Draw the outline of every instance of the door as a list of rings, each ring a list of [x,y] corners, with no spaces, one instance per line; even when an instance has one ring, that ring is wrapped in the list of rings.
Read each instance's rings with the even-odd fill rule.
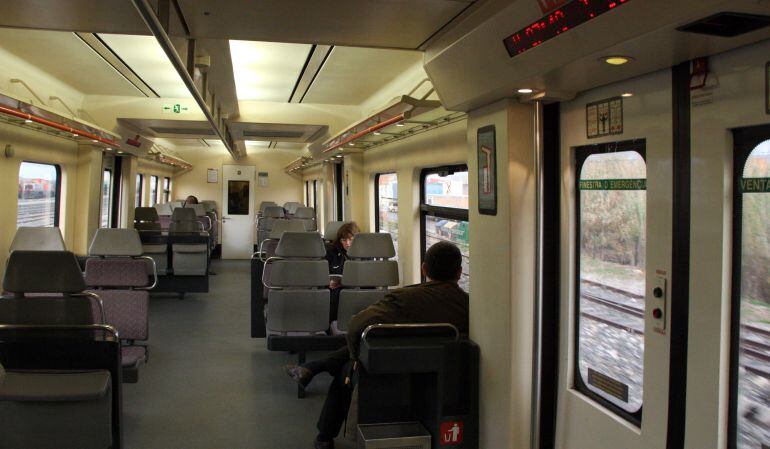
[[[222,228],[222,259],[250,259],[253,252],[253,247],[255,227],[254,185],[256,177],[256,166],[223,165],[223,205]]]
[[[555,447],[561,449],[665,449],[668,428],[670,327],[668,317],[672,267],[673,202],[671,72],[664,71],[614,85],[592,90],[561,106],[561,277],[559,347],[559,382]],[[622,92],[633,92],[633,97],[619,98]]]

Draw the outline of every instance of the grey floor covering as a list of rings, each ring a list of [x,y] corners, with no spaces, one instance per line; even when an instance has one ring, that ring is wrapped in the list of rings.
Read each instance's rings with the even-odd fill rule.
[[[330,378],[325,374],[318,376],[308,388],[308,396],[304,399],[296,398],[296,386],[283,372],[282,365],[296,361],[296,355],[267,351],[265,340],[250,338],[250,286],[249,261],[215,261],[212,268],[218,275],[210,277],[210,294],[188,294],[183,301],[172,295],[150,297],[150,362],[141,370],[138,384],[123,384],[123,415],[125,447],[131,449],[209,448],[238,449],[244,448],[289,449],[312,448],[316,422]],[[338,449],[350,447],[350,443],[338,442]],[[323,355],[313,353],[310,358]]]

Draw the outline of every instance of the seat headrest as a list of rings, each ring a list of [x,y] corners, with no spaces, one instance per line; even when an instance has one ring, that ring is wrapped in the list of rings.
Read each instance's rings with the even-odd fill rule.
[[[263,213],[263,217],[268,218],[280,218],[284,216],[284,210],[282,207],[278,206],[270,206],[266,207]]]
[[[159,222],[159,214],[156,207],[135,207],[135,213],[134,222]]]
[[[174,233],[197,233],[203,231],[203,227],[201,223],[196,220],[194,221],[172,221],[169,226],[169,232]]]
[[[135,229],[99,228],[96,233],[89,248],[89,256],[141,256],[143,252],[139,232]]]
[[[294,214],[295,219],[296,218],[305,219],[310,219],[315,217],[315,213],[314,209],[310,207],[306,207],[302,206],[297,208]]]
[[[359,233],[354,236],[352,244],[348,252],[348,256],[352,258],[390,258],[395,256],[395,250],[390,233]]]
[[[284,232],[276,249],[276,255],[280,257],[320,258],[326,256],[326,250],[323,242],[319,234],[314,232]]]
[[[349,260],[344,264],[343,271],[342,284],[347,287],[389,287],[399,285],[398,263],[393,260],[378,260],[374,261],[358,260]]]
[[[296,202],[286,202],[283,206],[284,209],[290,214],[294,214],[299,207],[303,206],[302,203]]]
[[[174,208],[172,215],[172,221],[196,221],[197,217],[196,213],[194,209],[189,207],[184,208],[180,207],[176,207],[178,208]]]
[[[273,220],[272,227],[268,236],[268,238],[273,239],[280,239],[285,232],[302,232],[306,231],[303,221],[291,220]]]
[[[171,209],[173,210],[173,209],[178,207],[182,207],[185,205],[185,201],[183,200],[177,200],[167,203],[169,204]]]
[[[324,240],[330,241],[334,240],[339,229],[342,225],[347,222],[341,221],[331,221],[328,222],[324,231],[324,237],[323,235]]]
[[[206,214],[206,210],[203,204],[189,204],[185,207],[190,208],[191,208],[195,211],[195,215],[198,216],[205,216]]]
[[[272,201],[262,201],[260,204],[259,208],[259,212],[264,212],[267,207],[274,207],[278,206],[277,203],[276,203]]]
[[[217,209],[216,202],[212,200],[204,200],[199,204],[202,204],[205,210],[205,212],[209,212],[214,211]]]
[[[20,251],[12,251],[9,257],[3,282],[3,290],[14,293],[78,293],[83,291],[86,287],[80,267],[74,254],[68,251]]]
[[[64,251],[66,248],[59,228],[55,227],[20,227],[17,230],[10,247],[9,251],[22,250]]]
[[[172,213],[172,205],[169,203],[165,203],[161,204],[159,203],[154,206],[159,216],[170,216]]]

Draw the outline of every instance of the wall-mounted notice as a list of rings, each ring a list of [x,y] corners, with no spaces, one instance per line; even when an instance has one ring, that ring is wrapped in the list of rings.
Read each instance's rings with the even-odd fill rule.
[[[258,175],[258,186],[261,187],[265,188],[269,186],[268,177],[268,172],[259,172]]]
[[[592,138],[623,133],[623,101],[621,96],[586,104],[586,132],[587,138]]]
[[[218,171],[219,170],[210,168],[211,169],[207,169],[207,183],[217,183],[218,181]]]

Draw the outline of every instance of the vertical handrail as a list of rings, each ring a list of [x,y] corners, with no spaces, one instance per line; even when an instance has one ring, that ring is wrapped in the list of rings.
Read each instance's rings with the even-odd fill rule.
[[[534,102],[534,150],[535,192],[535,216],[534,287],[535,295],[533,321],[534,325],[533,334],[531,418],[530,449],[539,449],[540,445],[542,351],[542,313],[543,291],[542,287],[543,265],[543,165],[544,161],[543,146],[543,102],[539,100]]]

